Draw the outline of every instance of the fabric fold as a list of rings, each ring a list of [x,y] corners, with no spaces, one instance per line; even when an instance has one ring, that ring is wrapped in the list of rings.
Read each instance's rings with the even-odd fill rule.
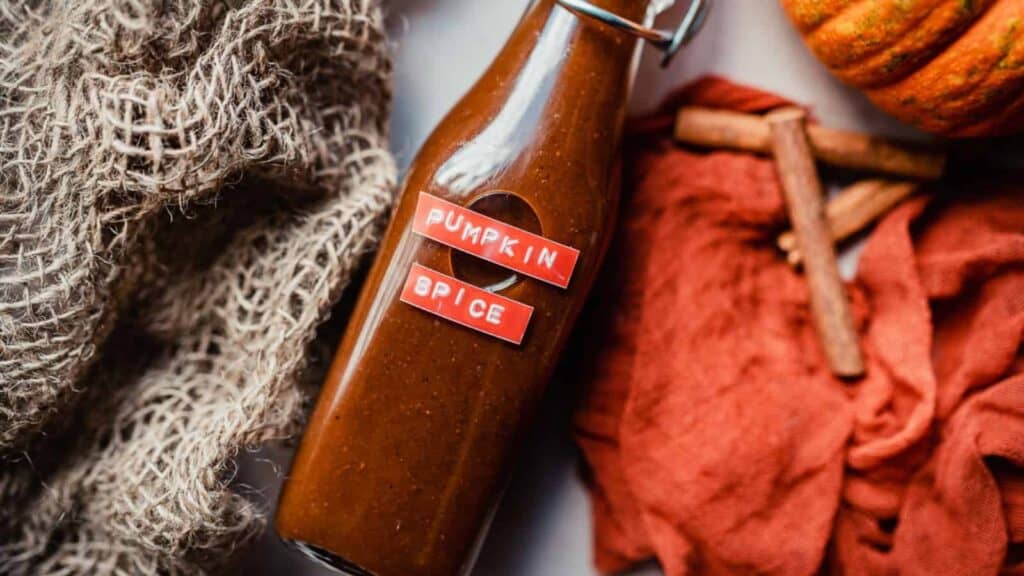
[[[850,384],[830,374],[809,315],[805,282],[777,253],[773,240],[785,225],[785,212],[772,161],[748,154],[680,148],[670,141],[671,112],[683,103],[758,113],[785,103],[771,95],[710,77],[675,94],[661,113],[635,122],[626,162],[627,200],[602,287],[591,308],[600,337],[592,349],[596,368],[584,378],[584,395],[576,416],[579,443],[588,464],[595,518],[596,558],[599,569],[611,573],[654,555],[670,576],[693,574],[919,574],[996,574],[1013,569],[1019,541],[1022,493],[1021,342],[1024,325],[1024,197],[1019,189],[975,181],[970,195],[953,192],[936,200],[912,199],[891,213],[872,232],[849,290],[869,367],[866,379]]]

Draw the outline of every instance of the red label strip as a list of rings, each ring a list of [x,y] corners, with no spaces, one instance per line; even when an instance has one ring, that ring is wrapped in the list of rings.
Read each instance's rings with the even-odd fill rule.
[[[413,227],[415,233],[525,275],[563,288],[567,288],[579,256],[578,250],[449,202],[432,195],[420,192]]]
[[[401,301],[461,325],[517,345],[521,344],[533,312],[532,307],[487,291],[415,263],[411,269],[400,297]]]

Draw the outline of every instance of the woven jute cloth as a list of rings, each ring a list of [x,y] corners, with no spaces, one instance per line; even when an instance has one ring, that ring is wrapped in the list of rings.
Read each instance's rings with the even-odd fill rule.
[[[386,149],[390,62],[379,3],[371,0],[0,0],[0,574],[192,574],[222,570],[226,558],[265,524],[260,507],[232,490],[233,460],[240,450],[294,434],[307,395],[299,384],[309,372],[309,351],[317,346],[317,330],[376,241],[393,192],[394,168]]]

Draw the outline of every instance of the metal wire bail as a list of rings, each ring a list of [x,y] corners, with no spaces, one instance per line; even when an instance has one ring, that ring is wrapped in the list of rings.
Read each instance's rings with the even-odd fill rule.
[[[689,43],[698,33],[705,22],[711,6],[711,0],[692,0],[680,25],[674,32],[647,27],[601,8],[585,0],[556,0],[557,3],[577,15],[591,19],[629,33],[645,40],[664,53],[662,67],[667,66],[682,47]]]

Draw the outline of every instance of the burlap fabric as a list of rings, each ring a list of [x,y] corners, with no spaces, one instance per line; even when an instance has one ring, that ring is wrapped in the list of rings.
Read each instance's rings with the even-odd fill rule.
[[[385,148],[390,66],[379,4],[371,0],[1,0],[0,19],[0,574],[86,574],[193,573],[212,570],[263,523],[256,506],[230,490],[232,459],[240,449],[293,433],[304,397],[297,385],[317,329],[364,255],[372,249],[393,188],[394,168]]]

